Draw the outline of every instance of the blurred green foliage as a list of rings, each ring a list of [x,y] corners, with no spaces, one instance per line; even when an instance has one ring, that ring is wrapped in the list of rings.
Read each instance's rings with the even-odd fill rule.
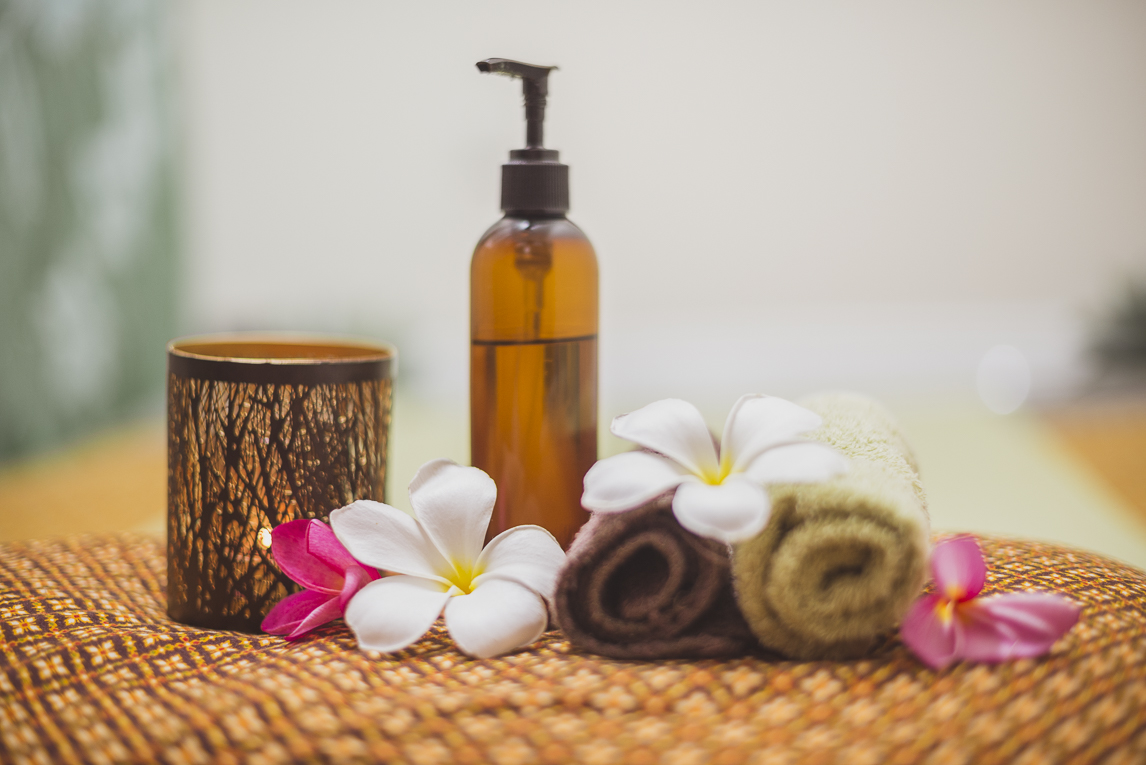
[[[0,0],[0,461],[37,451],[132,414],[144,403],[160,401],[164,383],[164,345],[175,329],[177,243],[172,98],[170,7],[160,0]]]
[[[1100,358],[1107,366],[1146,369],[1146,280],[1129,281],[1120,300],[1115,302],[1101,327],[1095,348]]]

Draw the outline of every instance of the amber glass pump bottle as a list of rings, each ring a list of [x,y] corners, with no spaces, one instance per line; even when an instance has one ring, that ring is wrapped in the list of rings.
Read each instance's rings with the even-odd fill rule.
[[[558,151],[543,148],[543,124],[549,72],[556,67],[535,66],[502,59],[488,59],[477,64],[480,71],[508,75],[523,80],[527,125],[526,148],[510,152],[510,161],[502,167],[501,207],[506,215],[489,229],[476,246],[471,265],[471,347],[470,370],[471,445],[472,463],[489,474],[498,485],[497,501],[487,538],[519,524],[536,524],[545,527],[566,547],[587,516],[580,503],[583,477],[597,458],[597,373],[598,277],[596,255],[586,236],[564,216],[569,208],[568,167],[558,162]]]

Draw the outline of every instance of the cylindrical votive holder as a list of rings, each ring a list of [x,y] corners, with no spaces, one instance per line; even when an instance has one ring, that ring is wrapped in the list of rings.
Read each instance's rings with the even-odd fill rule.
[[[230,334],[182,338],[168,344],[168,586],[168,616],[177,621],[199,627],[257,632],[266,613],[277,601],[298,589],[275,565],[270,549],[272,528],[300,517],[325,520],[331,511],[358,499],[383,500],[396,351],[389,345],[363,340],[300,335]]]

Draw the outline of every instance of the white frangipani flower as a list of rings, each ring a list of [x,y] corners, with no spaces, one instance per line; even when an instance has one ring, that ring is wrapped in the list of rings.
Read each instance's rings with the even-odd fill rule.
[[[362,588],[348,604],[344,617],[362,649],[388,652],[403,649],[423,636],[444,611],[447,628],[459,649],[472,656],[486,659],[534,642],[544,632],[548,618],[547,601],[551,601],[565,553],[550,533],[539,526],[518,526],[501,533],[482,548],[496,496],[495,482],[482,470],[439,459],[422,466],[408,487],[414,517],[386,504],[362,499],[330,513],[331,528],[352,556],[363,563],[397,574],[374,581]]]
[[[776,483],[820,482],[846,470],[846,458],[830,446],[798,438],[823,424],[820,415],[783,399],[751,393],[740,398],[729,413],[718,449],[699,411],[690,403],[676,399],[661,400],[614,419],[610,432],[649,450],[628,452],[599,461],[585,475],[582,505],[596,513],[615,513],[633,509],[676,487],[671,509],[681,525],[693,533],[727,543],[747,540],[762,531],[770,516],[771,503],[763,486]]]

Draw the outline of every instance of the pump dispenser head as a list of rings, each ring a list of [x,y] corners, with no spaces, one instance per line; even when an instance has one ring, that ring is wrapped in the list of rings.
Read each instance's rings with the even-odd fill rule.
[[[526,148],[510,151],[510,161],[502,166],[501,208],[508,214],[564,214],[569,208],[568,166],[560,163],[558,151],[543,148],[544,119],[548,90],[548,75],[557,66],[540,66],[499,58],[491,58],[477,63],[478,70],[484,73],[500,74],[522,79],[526,116]]]

